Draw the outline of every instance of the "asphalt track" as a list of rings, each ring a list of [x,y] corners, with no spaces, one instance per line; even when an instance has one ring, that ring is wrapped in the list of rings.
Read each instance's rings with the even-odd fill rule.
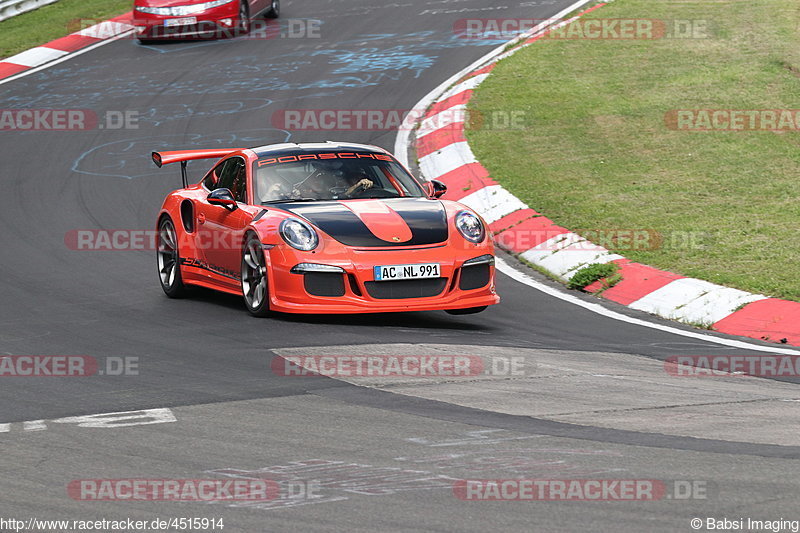
[[[495,6],[476,0],[385,2],[284,1],[282,17],[320,19],[321,38],[238,39],[143,46],[124,38],[45,70],[0,86],[3,108],[88,109],[98,112],[136,111],[139,129],[98,129],[82,132],[2,132],[4,186],[0,201],[3,305],[0,309],[0,355],[79,355],[138,358],[139,375],[77,378],[0,378],[0,431],[2,517],[68,519],[191,516],[224,517],[227,531],[387,530],[688,531],[691,517],[795,519],[799,449],[795,384],[759,379],[758,391],[740,391],[735,379],[719,393],[705,380],[677,384],[651,372],[623,391],[603,377],[625,375],[623,362],[653,363],[672,355],[729,354],[750,352],[613,320],[552,297],[500,275],[497,284],[503,303],[477,316],[453,317],[440,312],[352,317],[279,316],[262,320],[249,318],[238,298],[202,291],[188,300],[167,300],[158,285],[152,251],[77,252],[65,246],[65,233],[74,229],[150,229],[165,193],[179,185],[178,169],[155,169],[147,155],[155,149],[258,145],[285,140],[350,140],[392,148],[396,132],[292,132],[274,128],[270,117],[276,109],[408,109],[442,81],[500,43],[454,38],[453,22],[464,17],[552,17],[571,1],[514,1]],[[282,349],[370,345],[378,343],[402,350],[419,343],[450,345],[464,353],[490,348],[503,355],[522,353],[529,359],[550,359],[552,372],[565,379],[546,386],[541,374],[517,383],[518,390],[499,392],[497,383],[476,381],[471,393],[455,395],[449,383],[432,382],[421,391],[377,390],[323,378],[284,378],[270,372],[270,360]],[[222,469],[253,470],[311,460],[340,462],[359,472],[417,472],[411,481],[389,482],[378,489],[330,488],[327,501],[268,509],[256,506],[74,501],[65,492],[69,480],[89,478],[192,478],[224,476]],[[522,477],[591,478],[698,480],[713,486],[707,499],[689,501],[564,503],[460,502],[449,488],[453,479]],[[157,408],[171,408],[175,422],[134,427],[90,428],[51,420],[74,416]],[[514,407],[524,393],[535,406],[566,390],[559,415]],[[613,418],[644,398],[654,401],[634,408],[645,420]],[[189,166],[193,178],[205,171],[202,164]],[[675,430],[687,417],[701,423]],[[751,407],[766,398],[771,403],[759,410]],[[691,404],[696,412],[675,414]]]

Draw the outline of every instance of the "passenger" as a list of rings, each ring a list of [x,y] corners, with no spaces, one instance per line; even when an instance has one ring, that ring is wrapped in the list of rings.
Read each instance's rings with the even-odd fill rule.
[[[269,186],[267,190],[265,195],[261,198],[262,202],[265,201],[271,201],[287,199],[291,198],[291,191],[284,183],[276,181]]]

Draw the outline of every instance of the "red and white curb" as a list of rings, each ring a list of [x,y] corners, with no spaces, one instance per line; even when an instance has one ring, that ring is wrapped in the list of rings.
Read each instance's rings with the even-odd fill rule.
[[[94,48],[107,41],[121,37],[133,30],[132,19],[132,13],[130,12],[78,31],[40,46],[35,47],[0,61],[0,83],[6,82],[37,70],[48,67]]]
[[[412,117],[422,117],[420,124],[405,123],[397,138],[395,153],[406,165],[410,132],[417,126],[414,138],[420,171],[425,178],[440,180],[448,186],[446,198],[462,202],[480,214],[488,224],[498,246],[547,271],[566,282],[583,268],[591,264],[616,263],[623,280],[604,291],[599,281],[585,288],[590,292],[601,292],[600,296],[631,308],[693,325],[703,325],[716,331],[774,342],[800,345],[800,303],[780,300],[678,275],[634,262],[592,243],[536,212],[493,180],[469,147],[464,134],[467,105],[475,89],[487,78],[498,61],[535,42],[552,29],[542,26],[513,41],[516,46],[507,51],[508,44],[492,52],[443,84],[419,103]],[[592,0],[582,0],[553,18],[557,20]],[[578,17],[606,5],[599,4],[556,26],[566,24]]]

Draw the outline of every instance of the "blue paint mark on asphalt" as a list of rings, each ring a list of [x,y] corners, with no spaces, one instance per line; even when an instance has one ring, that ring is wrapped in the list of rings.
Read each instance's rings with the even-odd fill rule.
[[[176,77],[173,71],[160,71],[149,62],[147,71],[137,70],[135,62],[142,58],[131,59],[131,68],[121,65],[120,72],[110,81],[105,74],[105,65],[100,64],[74,69],[70,66],[52,68],[39,73],[32,90],[5,98],[7,107],[80,108],[92,107],[94,102],[101,102],[110,107],[116,97],[124,102],[123,109],[129,109],[133,98],[150,98],[147,104],[138,106],[143,114],[158,113],[162,111],[156,101],[159,96],[182,96],[245,93],[253,100],[261,93],[268,93],[271,101],[278,91],[293,92],[321,89],[345,89],[369,87],[399,79],[409,72],[416,78],[435,65],[438,56],[433,53],[446,48],[469,46],[494,46],[495,41],[461,39],[453,35],[445,36],[429,30],[408,34],[372,34],[338,43],[334,49],[302,49],[267,60],[251,53],[227,56],[203,62],[203,70],[215,75],[192,78]],[[177,45],[162,45],[186,52],[188,60],[206,52],[198,47],[230,46],[235,40]],[[320,56],[327,57],[332,68],[326,72],[322,69],[319,77],[306,81],[298,74],[309,69]],[[242,106],[239,113],[252,112],[252,107]],[[218,112],[227,113],[224,103]],[[384,41],[388,47],[377,46]],[[291,94],[294,99],[304,95]]]
[[[316,52],[311,56],[326,55],[330,57],[329,61],[330,65],[343,65],[333,70],[332,74],[346,74],[408,70],[415,73],[415,78],[419,78],[422,72],[433,66],[436,57],[419,54],[408,53],[401,47],[394,47],[393,49],[383,50],[377,48],[363,49],[356,52],[344,52],[340,50]]]
[[[189,104],[159,104],[142,111],[137,117],[138,123],[147,122],[154,126],[158,126],[168,121],[191,118],[191,119],[243,113],[250,113],[267,107],[274,102],[268,99],[249,98],[215,101],[203,105]]]

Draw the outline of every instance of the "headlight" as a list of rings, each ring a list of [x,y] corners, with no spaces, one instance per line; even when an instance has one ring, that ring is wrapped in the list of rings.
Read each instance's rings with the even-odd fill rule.
[[[137,6],[135,9],[140,12],[168,16],[184,16],[199,13],[206,10],[224,5],[234,0],[214,0],[212,1],[198,4],[174,6],[170,7],[153,7]]]
[[[144,6],[135,6],[135,11],[151,14],[167,14],[164,11],[171,8],[150,7]]]
[[[480,219],[474,214],[468,211],[460,211],[455,218],[455,225],[464,238],[473,243],[479,243],[483,241],[485,237],[485,229]]]
[[[309,224],[299,219],[290,218],[284,220],[280,225],[279,231],[283,239],[291,246],[302,251],[309,251],[314,249],[318,246],[319,240],[317,233]]]

